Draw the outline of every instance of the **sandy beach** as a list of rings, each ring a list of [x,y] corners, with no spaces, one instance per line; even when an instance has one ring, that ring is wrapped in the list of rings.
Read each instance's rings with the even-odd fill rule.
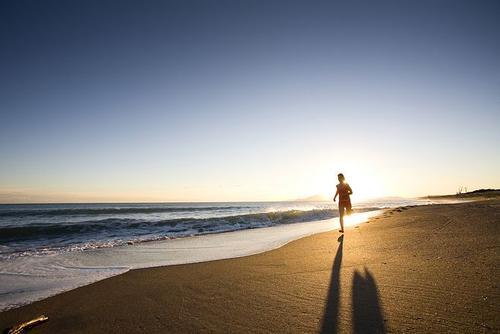
[[[49,321],[33,329],[32,333],[168,333],[176,332],[303,333],[324,333],[445,332],[480,333],[500,330],[500,290],[498,286],[499,268],[500,200],[391,209],[359,226],[347,230],[342,239],[337,232],[321,233],[292,242],[276,250],[241,258],[194,264],[135,270],[22,307],[0,313],[0,330],[43,314],[49,316]]]
[[[28,1],[0,0],[0,116],[0,333],[17,334],[28,324],[27,333],[298,333],[500,333],[500,99],[500,1],[394,1],[286,1],[115,1]]]

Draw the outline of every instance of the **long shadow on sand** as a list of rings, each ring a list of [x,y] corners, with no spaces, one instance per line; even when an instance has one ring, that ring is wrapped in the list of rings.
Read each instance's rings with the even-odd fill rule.
[[[353,328],[353,333],[386,333],[386,330],[382,314],[382,309],[379,300],[377,286],[373,275],[365,268],[364,275],[358,271],[354,272],[352,288],[352,302],[353,308],[352,312]]]
[[[336,333],[338,328],[338,322],[340,287],[340,270],[342,258],[343,246],[343,234],[338,240],[339,244],[335,258],[333,263],[330,283],[327,302],[323,319],[320,333]]]

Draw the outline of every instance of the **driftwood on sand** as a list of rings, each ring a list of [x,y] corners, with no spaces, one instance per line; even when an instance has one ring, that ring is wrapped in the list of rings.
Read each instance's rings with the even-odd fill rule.
[[[31,328],[40,324],[44,322],[48,321],[48,317],[44,315],[42,315],[38,317],[29,321],[22,323],[13,327],[9,330],[8,329],[7,334],[19,334],[24,333]]]

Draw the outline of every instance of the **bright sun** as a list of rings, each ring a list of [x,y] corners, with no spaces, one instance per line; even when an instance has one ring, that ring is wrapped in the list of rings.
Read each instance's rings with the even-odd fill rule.
[[[350,185],[353,191],[352,201],[358,201],[373,198],[385,196],[385,190],[381,182],[377,181],[381,178],[374,173],[369,171],[364,171],[353,169],[343,169],[342,171],[346,178],[346,180]],[[304,197],[314,196],[315,198],[319,196],[325,200],[332,200],[335,193],[335,185],[338,184],[337,173],[332,171],[328,171],[316,174],[308,180],[308,186],[304,187]]]

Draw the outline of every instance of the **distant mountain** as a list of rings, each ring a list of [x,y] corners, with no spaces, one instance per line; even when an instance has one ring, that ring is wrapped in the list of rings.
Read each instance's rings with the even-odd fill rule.
[[[303,198],[297,199],[294,201],[306,202],[310,201],[311,202],[322,201],[326,201],[329,199],[325,197],[325,196],[317,194],[318,195],[314,195]]]

